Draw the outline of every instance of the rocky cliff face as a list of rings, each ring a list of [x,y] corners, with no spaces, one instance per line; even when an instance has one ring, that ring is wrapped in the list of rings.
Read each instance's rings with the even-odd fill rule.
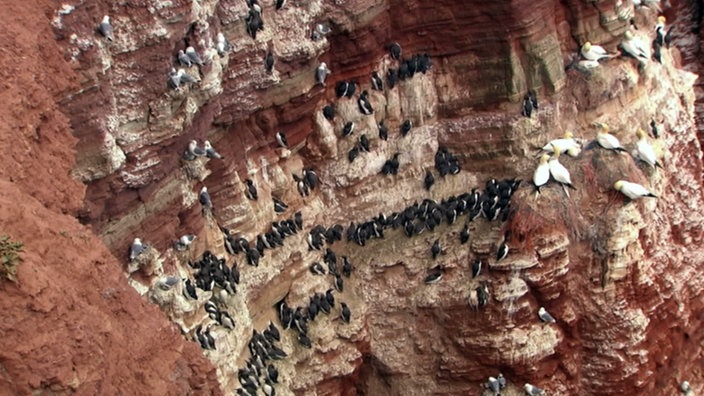
[[[307,238],[314,225],[358,224],[430,199],[440,202],[485,185],[487,179],[519,178],[525,181],[511,199],[511,214],[504,221],[470,220],[467,214],[409,239],[400,228],[362,245],[344,239],[331,245],[338,257],[347,256],[354,268],[330,313],[308,323],[312,349],[304,348],[288,329],[279,344],[289,357],[274,363],[280,373],[276,394],[483,394],[486,377],[503,373],[509,384],[503,395],[521,394],[527,381],[554,395],[677,394],[679,382],[688,379],[696,393],[702,390],[701,350],[702,282],[699,277],[702,235],[701,152],[695,125],[695,76],[679,67],[693,53],[673,48],[643,69],[632,59],[618,57],[587,73],[566,67],[580,43],[589,40],[614,52],[623,33],[633,22],[642,36],[649,35],[658,12],[623,1],[473,1],[461,5],[448,1],[290,1],[279,11],[270,3],[261,3],[264,28],[253,40],[245,31],[249,6],[243,1],[132,2],[128,4],[56,3],[37,0],[12,5],[5,40],[20,57],[4,58],[5,104],[1,138],[10,149],[2,163],[2,231],[26,243],[17,285],[3,280],[2,387],[11,393],[194,394],[234,393],[252,333],[278,321],[274,304],[283,298],[292,307],[307,305],[312,294],[332,288],[334,277],[313,275],[308,269],[324,252],[308,249]],[[528,183],[537,164],[536,149],[569,129],[586,141],[594,137],[593,121],[608,122],[628,151],[636,147],[635,129],[650,129],[651,118],[658,122],[660,137],[651,139],[665,167],[654,170],[626,155],[586,147],[577,158],[561,157],[576,187],[568,196],[557,186],[546,187],[537,199]],[[241,272],[236,294],[199,290],[196,301],[183,295],[184,282],[165,287],[168,277],[191,278],[206,249]],[[300,210],[304,229],[263,255],[258,267],[249,266],[243,254],[226,253],[223,230],[251,241]],[[379,91],[371,90],[370,74],[400,67],[384,46],[397,40],[405,56],[430,53],[433,68]],[[206,62],[184,70],[199,81],[175,91],[166,85],[178,51],[193,45]],[[352,79],[369,92],[374,115],[361,115],[355,98],[336,99],[335,84]],[[627,203],[611,186],[622,177],[649,186],[660,198]],[[462,172],[440,178],[434,168],[435,153],[444,146],[459,160]],[[211,142],[225,159],[181,159],[192,139]],[[203,306],[211,298],[234,319],[234,330],[213,323]],[[292,176],[314,168],[321,184],[303,198]],[[520,117],[520,100],[528,89],[537,90],[541,107],[530,118]],[[127,264],[127,251],[135,236],[151,246],[136,268]],[[94,31],[104,13],[111,16],[116,38],[109,42]],[[363,133],[369,138],[371,150],[348,162],[348,154]],[[393,153],[400,153],[398,175],[378,174]],[[324,61],[332,71],[325,87],[315,83],[315,69]],[[200,350],[196,335],[208,328],[217,349]],[[439,263],[445,268],[441,281],[426,286],[423,278]],[[194,233],[197,240],[185,251],[174,250],[174,239]],[[496,261],[497,245],[510,229],[508,258]],[[205,185],[215,208],[204,212],[197,196]],[[215,48],[218,33],[223,33],[233,50],[221,56]],[[542,324],[536,315],[542,305],[557,318],[557,324]],[[330,27],[332,32],[315,41],[310,34],[318,22]],[[255,201],[245,197],[245,179],[252,179],[260,197]],[[688,9],[683,2],[666,12],[680,23]],[[342,300],[352,309],[350,324],[337,318]],[[422,188],[426,170],[435,172],[436,182],[428,192]],[[273,196],[290,205],[284,214],[274,213]],[[263,60],[269,51],[276,58],[272,74],[266,72]],[[290,147],[278,147],[274,134],[284,130]],[[444,251],[433,261],[429,247],[438,239]],[[398,132],[404,120],[412,120],[413,129],[405,138]],[[324,118],[322,108],[330,104],[337,110],[334,120]],[[356,126],[352,136],[342,137],[343,125],[352,120]],[[471,241],[462,245],[458,237],[466,222]],[[389,140],[378,138],[378,122],[388,126]],[[484,271],[472,277],[472,262],[481,258]],[[488,292],[487,304],[480,304],[477,289]]]

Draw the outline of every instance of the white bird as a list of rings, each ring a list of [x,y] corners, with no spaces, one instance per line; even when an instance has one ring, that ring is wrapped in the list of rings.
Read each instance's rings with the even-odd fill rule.
[[[191,234],[187,234],[180,237],[180,239],[174,243],[174,245],[175,249],[180,251],[187,250],[189,247],[195,240],[197,238],[196,235]]]
[[[110,23],[110,19],[108,15],[105,15],[99,25],[98,29],[101,34],[107,39],[110,41],[114,41],[113,32],[113,28]]]
[[[485,384],[485,388],[491,390],[494,394],[496,396],[500,394],[500,387],[501,389],[499,382],[495,377],[491,376],[490,376]]]
[[[210,195],[209,194],[206,186],[203,186],[199,194],[199,201],[202,205],[204,209],[207,209],[212,210],[213,207]]]
[[[194,48],[194,47],[190,46],[186,48],[185,54],[189,57],[192,62],[201,66],[203,66],[203,62],[201,58]]]
[[[650,54],[648,48],[629,30],[624,33],[624,37],[621,42],[621,46],[625,52],[637,59],[641,62],[644,63],[648,62],[650,58]]]
[[[331,72],[328,68],[325,62],[321,62],[316,71],[316,82],[325,86],[325,81],[327,77]]]
[[[598,131],[596,140],[600,147],[610,150],[619,151],[626,151],[621,145],[618,139],[614,136],[609,133],[609,128],[607,124],[601,123],[597,123]]]
[[[649,197],[658,198],[653,193],[643,186],[639,184],[623,180],[620,180],[614,183],[614,189],[620,192],[632,200],[641,198],[645,197]]]
[[[568,170],[559,162],[560,151],[555,148],[553,157],[548,161],[550,173],[554,180],[563,185],[574,189],[576,188],[572,185],[570,174]],[[569,194],[565,188],[565,192],[569,197]]]
[[[541,320],[542,321],[546,323],[555,323],[556,321],[553,316],[549,313],[547,311],[544,307],[540,307],[538,313],[538,315]]]
[[[581,48],[581,54],[586,60],[591,61],[597,61],[604,59],[608,59],[614,57],[615,55],[610,54],[602,47],[597,45],[593,45],[588,41],[583,44]]]
[[[691,387],[689,382],[687,381],[682,381],[680,384],[680,389],[682,392],[683,393],[687,394],[691,391]]]
[[[637,134],[639,138],[637,145],[637,154],[638,158],[649,165],[653,167],[662,167],[658,161],[654,150],[648,141],[646,134],[642,129],[638,129]]]
[[[278,131],[275,136],[276,140],[280,147],[284,148],[288,148],[288,145],[286,136],[283,131]]]
[[[559,149],[561,153],[566,153],[569,149],[574,147],[579,148],[579,144],[574,140],[572,132],[566,131],[563,138],[555,139],[552,140],[544,146],[542,147],[542,151],[549,152],[553,152],[555,148]]]
[[[211,144],[207,139],[204,143],[204,145],[205,153],[208,158],[215,159],[221,159],[223,158],[212,146]]]
[[[534,172],[533,178],[533,182],[535,186],[538,193],[540,192],[540,187],[544,186],[549,180],[550,174],[550,166],[548,163],[550,156],[547,154],[543,154],[540,159],[539,165],[537,167]]]
[[[231,49],[231,45],[230,44],[226,39],[223,33],[219,32],[217,36],[216,43],[216,49],[218,53],[221,57],[228,53]]]
[[[197,157],[203,156],[207,153],[202,149],[198,147],[197,142],[196,140],[191,140],[185,153],[184,154],[184,159],[187,160],[193,160]]]
[[[142,244],[140,238],[135,238],[131,246],[130,250],[130,254],[129,256],[131,262],[135,259],[142,253],[146,250],[146,245]]]
[[[577,63],[577,67],[580,69],[584,71],[589,71],[593,69],[594,69],[600,65],[598,61],[594,60],[582,60]]]
[[[187,55],[185,53],[183,50],[179,50],[177,57],[178,62],[183,66],[187,67],[191,67],[192,66],[192,62],[191,58]]]
[[[527,383],[523,386],[525,391],[528,395],[533,396],[544,394],[543,390],[531,384]]]

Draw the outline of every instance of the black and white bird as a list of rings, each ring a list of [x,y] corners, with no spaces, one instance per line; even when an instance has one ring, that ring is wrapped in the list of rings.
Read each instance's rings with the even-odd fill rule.
[[[225,158],[219,154],[212,146],[210,142],[207,139],[204,143],[204,150],[207,157],[213,159],[220,159]]]
[[[407,120],[404,121],[401,126],[401,135],[405,137],[410,131],[412,127],[412,121],[407,119]]]
[[[353,133],[355,127],[355,123],[351,121],[349,121],[343,126],[343,130],[342,133],[344,137],[346,137]]]
[[[530,118],[534,109],[533,102],[531,99],[530,95],[527,93],[523,98],[521,115]]]
[[[280,131],[276,133],[275,137],[278,145],[283,148],[288,148],[288,144],[286,136],[284,132]]]
[[[359,139],[358,145],[359,145],[360,150],[367,152],[371,151],[370,150],[370,145],[369,140],[366,135],[367,134],[362,134]]]
[[[190,279],[183,279],[184,282],[183,295],[186,299],[190,298],[196,300],[198,299],[196,288],[193,284]]]
[[[429,191],[435,181],[435,179],[432,173],[432,171],[428,170],[426,170],[426,174],[424,180],[424,185],[425,189]]]
[[[286,211],[288,207],[288,205],[286,204],[281,200],[275,197],[272,197],[274,205],[274,211],[277,213],[282,213]]]
[[[341,302],[340,304],[341,308],[340,316],[343,321],[347,323],[350,323],[351,316],[351,312],[348,306],[345,302]]]
[[[386,141],[388,138],[388,129],[384,123],[383,119],[382,121],[379,122],[378,126],[379,138],[382,140]]]
[[[325,62],[321,62],[317,69],[316,70],[316,82],[324,87],[326,86],[325,82],[327,78],[327,76],[332,73],[331,72],[328,68]]]
[[[351,163],[357,158],[359,154],[359,150],[358,145],[355,145],[349,150],[348,155],[348,161]]]
[[[191,140],[189,143],[187,150],[185,151],[183,156],[184,160],[188,160],[188,161],[196,159],[198,157],[205,156],[206,154],[205,150],[199,148],[196,140]]]
[[[481,259],[478,258],[473,261],[472,266],[472,277],[475,278],[481,273],[482,267],[482,263]]]
[[[257,189],[252,180],[250,179],[245,179],[246,188],[245,189],[245,195],[248,199],[253,200],[257,200],[258,198],[258,194]]]
[[[113,32],[114,30],[111,24],[110,23],[110,17],[107,15],[105,15],[102,20],[98,27],[98,30],[107,40],[112,41],[114,40]]]
[[[326,273],[325,268],[318,262],[313,262],[310,266],[309,268],[311,272],[312,273],[316,275],[325,275]]]
[[[205,209],[212,210],[213,206],[210,195],[209,194],[206,186],[203,186],[199,194],[199,201],[203,207]]]
[[[187,234],[180,237],[179,240],[175,241],[174,246],[176,250],[182,251],[187,250],[197,237],[193,234]]]
[[[401,60],[402,50],[400,44],[396,42],[395,42],[388,45],[388,48],[393,59],[397,60]]]
[[[169,77],[168,83],[170,87],[178,91],[179,91],[181,86],[185,84],[191,83],[195,83],[198,81],[194,78],[183,69],[178,69],[178,71],[172,67]]]
[[[358,106],[360,110],[361,113],[365,115],[369,115],[373,114],[374,111],[372,106],[368,98],[369,94],[368,91],[364,90],[360,96],[358,100]]]
[[[372,89],[379,91],[383,91],[383,81],[377,72],[378,71],[372,71],[371,79]]]
[[[553,316],[549,313],[547,311],[544,307],[540,307],[538,311],[538,315],[541,320],[542,321],[546,323],[556,323],[556,321]]]
[[[180,65],[183,66],[187,67],[191,67],[193,63],[189,56],[185,54],[185,53],[182,49],[178,51],[177,59]]]
[[[273,53],[270,51],[266,53],[265,60],[265,69],[267,73],[272,73],[274,65],[274,57]]]
[[[432,257],[434,260],[440,255],[442,251],[439,239],[436,239],[431,247],[431,253]]]
[[[189,57],[192,62],[200,66],[203,66],[204,64],[200,56],[192,46],[190,46],[186,48],[185,54]]]
[[[134,238],[133,242],[130,248],[129,258],[131,262],[132,261],[136,259],[136,258],[146,250],[146,245],[142,244],[140,238]]]
[[[524,388],[525,392],[530,396],[536,396],[544,394],[544,391],[536,386],[533,385],[529,383],[525,383]]]
[[[394,175],[398,174],[399,164],[398,156],[399,158],[400,153],[397,152],[394,155],[391,159],[386,160],[382,168],[380,173],[384,174],[385,175],[390,175],[388,174]]]
[[[424,279],[424,283],[427,284],[432,284],[436,283],[440,281],[444,273],[444,267],[441,265],[437,265],[437,266],[431,269],[428,274]]]
[[[465,224],[461,232],[460,233],[460,240],[461,244],[464,244],[468,242],[470,237],[469,228],[468,224]]]
[[[497,262],[502,260],[506,258],[509,252],[509,247],[505,240],[499,246],[497,250],[496,259]]]
[[[231,51],[231,46],[230,44],[227,40],[222,32],[219,32],[217,36],[216,45],[216,49],[219,55],[219,56],[223,57],[224,56]]]
[[[334,119],[335,115],[335,110],[333,106],[331,105],[327,105],[322,108],[323,115],[327,120],[331,121]]]

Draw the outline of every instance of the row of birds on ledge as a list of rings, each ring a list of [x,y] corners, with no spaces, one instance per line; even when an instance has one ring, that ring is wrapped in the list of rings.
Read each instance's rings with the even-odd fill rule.
[[[388,217],[382,216],[360,224],[351,223],[347,230],[347,241],[362,246],[370,239],[383,237],[384,228],[402,227],[408,237],[433,230],[444,217],[451,225],[459,215],[468,214],[468,222],[479,217],[506,220],[509,213],[507,201],[519,185],[521,181],[490,179],[483,194],[473,191],[438,202],[426,200]],[[256,395],[259,388],[268,396],[275,395],[274,383],[278,383],[278,370],[267,360],[285,358],[287,353],[275,344],[281,338],[275,325],[271,323],[263,333],[255,331],[249,343],[250,357],[245,368],[239,370],[238,375],[242,388],[237,390],[237,395]],[[181,282],[183,295],[197,300],[197,289],[235,294],[240,272],[234,263],[230,269],[224,261],[206,252],[200,262],[194,265],[195,286],[190,279],[166,281],[168,288]],[[559,161],[560,154],[578,157],[583,145],[568,132],[562,138],[551,141],[541,149],[549,154],[542,155],[532,179],[538,193],[552,179],[566,188],[574,188],[568,171]],[[250,265],[257,266],[265,250],[281,246],[285,237],[303,229],[299,211],[294,218],[274,223],[270,232],[258,236],[254,248],[249,248],[249,242],[235,237],[225,229],[225,248],[230,254],[244,253]],[[275,304],[282,327],[296,330],[298,342],[309,349],[312,343],[307,334],[307,322],[313,320],[319,312],[329,313],[334,306],[333,288],[324,293],[314,293],[307,306],[289,307],[284,299]],[[392,58],[399,61],[399,67],[386,72],[386,85],[391,90],[398,81],[413,77],[414,73],[425,73],[432,67],[428,54],[416,55],[409,59],[401,59],[401,45],[392,42],[388,47]],[[213,321],[229,331],[236,326],[234,321],[214,292],[203,307]],[[341,226],[335,225],[326,229],[320,225],[312,228],[307,239],[310,250],[321,250],[324,241],[330,244],[340,238]],[[580,51],[583,58],[577,66],[590,70],[612,56],[598,46],[586,42]],[[447,149],[441,147],[436,154],[436,170],[442,176],[460,173],[459,162]],[[661,166],[644,132],[639,130],[634,157],[653,167]],[[595,123],[598,130],[596,141],[590,145],[619,152],[626,151],[615,136],[611,135],[607,124]],[[207,140],[201,149],[193,139],[184,154],[184,160],[192,161],[198,158],[224,159]],[[626,180],[617,180],[613,187],[630,199],[656,196],[643,186]],[[301,176],[294,175],[296,186],[301,196],[308,196],[320,182],[314,169],[306,168]],[[643,63],[647,61],[642,47],[631,32],[627,32],[621,45],[623,50]],[[248,32],[256,39],[256,32],[262,29],[261,7],[253,0],[246,20]],[[343,291],[342,277],[336,268],[337,259],[328,247],[323,258],[333,279],[333,286],[339,293]],[[189,46],[177,54],[177,62],[184,67],[203,66],[204,62],[195,49]],[[656,60],[660,61],[660,47],[669,46],[671,29],[665,34],[665,18],[659,17],[654,44]],[[211,324],[203,328],[202,324],[195,328],[194,338],[206,350],[216,349]],[[169,81],[173,89],[198,81],[183,70],[172,70]],[[353,97],[358,83],[354,81],[340,81],[334,89],[338,98]],[[351,163],[360,153],[369,151],[369,138],[363,133],[347,155]],[[530,90],[524,99],[522,114],[528,117],[538,108],[537,94]],[[429,269],[423,281],[427,284],[439,283],[446,270],[442,264]],[[486,388],[497,394],[506,387],[506,379],[500,374],[487,380]],[[373,114],[368,92],[363,90],[357,100],[360,112],[365,115]],[[396,175],[399,169],[398,152],[379,171],[386,175]],[[475,289],[480,308],[489,301],[489,289],[484,281]],[[191,234],[183,236],[173,244],[176,250],[187,250],[197,237]],[[213,203],[204,185],[198,197],[206,213],[213,211]],[[316,82],[324,87],[330,71],[323,61],[316,70]],[[218,53],[223,56],[232,49],[223,34],[219,32],[216,46]],[[245,196],[251,200],[258,200],[256,185],[251,179],[245,179]],[[136,237],[130,251],[130,260],[135,260],[147,247]],[[105,16],[98,30],[109,40],[114,39],[109,17]],[[508,231],[496,251],[497,262],[508,256]],[[384,82],[378,72],[374,71],[371,77],[371,89],[384,91]],[[339,317],[349,324],[352,310],[341,301]],[[280,199],[272,196],[275,213],[283,213],[289,207]],[[543,307],[539,307],[538,318],[545,323],[557,322]],[[312,38],[317,39],[329,33],[330,29],[320,24],[315,27]],[[313,275],[326,275],[326,270],[317,261],[308,267]],[[285,132],[279,130],[274,137],[278,146],[288,148]],[[437,238],[429,250],[434,261],[443,251]],[[435,180],[433,173],[428,169],[422,183],[429,191]],[[471,268],[473,279],[482,272],[482,260],[475,259]],[[354,122],[346,122],[342,130],[343,138],[352,135],[355,130]],[[538,395],[544,392],[536,386],[526,383],[523,390],[530,395]],[[323,114],[330,122],[335,116],[335,108],[329,104],[323,108]],[[412,122],[406,119],[400,126],[401,136],[405,136],[412,130]],[[469,240],[469,230],[466,222],[458,238],[462,244]],[[381,120],[379,124],[379,139],[388,139],[388,129]],[[270,73],[275,62],[270,51],[265,58],[265,67]],[[351,265],[347,257],[343,257],[343,275],[350,276]],[[286,2],[278,0],[277,10]]]

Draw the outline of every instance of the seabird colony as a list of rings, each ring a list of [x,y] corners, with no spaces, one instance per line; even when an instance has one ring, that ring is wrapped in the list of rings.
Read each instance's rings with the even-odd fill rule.
[[[522,182],[514,178],[501,180],[489,179],[483,191],[476,189],[441,200],[424,199],[396,212],[362,221],[352,220],[346,229],[341,225],[313,225],[306,237],[309,251],[325,251],[321,258],[327,269],[316,261],[308,265],[312,276],[330,276],[330,289],[313,292],[307,304],[291,307],[287,301],[288,293],[272,305],[282,329],[293,331],[301,347],[312,348],[315,340],[310,338],[307,328],[322,314],[328,315],[339,305],[339,319],[347,325],[354,319],[352,308],[342,300],[336,305],[335,293],[344,294],[344,278],[350,278],[354,268],[348,256],[337,257],[331,246],[345,236],[347,243],[364,247],[371,239],[383,239],[387,232],[400,232],[411,238],[434,229],[442,223],[465,222],[458,239],[461,245],[470,240],[469,223],[480,218],[490,221],[506,222],[511,215],[511,198]],[[205,293],[203,308],[211,322],[200,324],[193,329],[192,338],[205,350],[217,350],[218,326],[229,332],[237,326],[224,297],[236,294],[240,279],[240,271],[235,261],[228,267],[227,260],[206,250],[198,261],[189,263],[193,270],[192,278],[167,277],[159,285],[165,291],[180,283],[184,299],[197,300]],[[289,356],[279,345],[282,337],[276,325],[272,321],[262,332],[255,330],[248,343],[250,357],[237,373],[241,387],[235,391],[239,395],[256,395],[259,388],[266,395],[274,395],[279,374],[274,362]],[[269,230],[251,241],[221,226],[225,251],[232,256],[243,255],[248,265],[257,267],[267,251],[283,246],[286,238],[304,231],[302,214],[299,210],[291,218],[273,222]],[[562,138],[554,139],[541,148],[542,154],[532,177],[536,193],[553,179],[569,197],[568,188],[575,189],[568,169],[558,161],[562,153],[575,158],[582,152],[582,144],[568,130]],[[432,66],[429,54],[419,54],[403,59],[401,44],[394,42],[385,47],[397,67],[387,69],[385,82],[377,70],[371,71],[370,88],[376,91],[392,90],[400,81],[411,79],[417,73],[426,74]],[[662,47],[669,48],[672,38],[672,27],[666,30],[664,16],[659,16],[652,43],[653,53],[632,30],[626,31],[620,46],[623,54],[637,59],[641,67],[646,67],[652,58],[662,63]],[[585,42],[578,51],[581,58],[569,66],[587,72],[618,56],[591,42]],[[595,122],[596,139],[587,147],[613,151],[617,154],[627,151],[604,122]],[[440,147],[435,156],[435,169],[441,178],[461,172],[460,163],[446,147]],[[633,157],[654,168],[662,166],[644,131],[637,129],[638,138]],[[264,27],[261,7],[257,0],[246,0],[249,8],[245,21],[247,31],[253,40]],[[185,162],[200,158],[223,159],[208,140],[201,149],[197,140],[191,140],[182,157]],[[626,180],[617,180],[612,187],[631,200],[656,196],[645,186]],[[295,186],[301,196],[306,197],[320,184],[313,168],[306,168],[301,176],[293,174]],[[175,63],[188,69],[207,64],[192,45],[178,51]],[[168,80],[169,87],[179,92],[184,86],[200,81],[185,69],[172,68]],[[353,98],[359,84],[356,80],[339,80],[333,91],[338,99]],[[522,100],[521,115],[530,118],[539,108],[536,90],[530,89]],[[384,177],[397,175],[404,161],[399,151],[383,164],[379,172]],[[421,281],[428,286],[440,282],[448,269],[441,263],[429,268]],[[370,152],[369,138],[363,132],[349,151],[348,159],[351,163],[361,153]],[[484,386],[497,396],[508,384],[500,372],[496,377],[489,377]],[[206,186],[202,186],[198,197],[205,216],[213,216],[214,207]],[[509,255],[510,229],[496,245],[495,261],[499,262]],[[323,90],[327,89],[326,81],[332,73],[325,62],[320,62],[315,72],[315,81]],[[362,115],[375,114],[368,92],[365,88],[356,99]],[[489,303],[490,292],[487,282],[481,282],[475,290],[478,308]],[[108,15],[104,17],[96,30],[108,40],[115,41],[114,30]],[[129,250],[129,261],[134,261],[150,247],[136,237]],[[233,49],[223,33],[219,31],[215,48],[219,56],[225,56]],[[187,233],[174,242],[174,250],[188,250],[198,236]],[[258,193],[254,180],[244,179],[243,194],[247,199],[257,201]],[[320,40],[333,31],[326,25],[318,22],[312,30],[311,40]],[[439,238],[429,248],[431,262],[444,255]],[[413,129],[413,121],[407,118],[399,125],[399,138],[405,138]],[[421,183],[428,192],[436,182],[432,170],[427,169]],[[545,325],[558,323],[543,306],[536,313]],[[273,197],[275,215],[286,213],[288,206],[279,198]],[[334,103],[322,107],[324,118],[331,122],[336,114]],[[471,266],[472,278],[478,277],[482,270],[482,258],[475,258]],[[355,122],[347,121],[341,133],[343,139],[355,134]],[[378,138],[387,141],[390,132],[382,119],[378,124]],[[284,150],[289,147],[284,131],[277,131],[275,143]],[[526,382],[523,388],[528,395],[542,395],[544,390]],[[264,60],[266,72],[272,73],[274,65],[273,54],[270,49]],[[659,138],[660,132],[653,120],[650,125],[655,138]],[[636,2],[638,7],[652,5],[659,1]],[[282,9],[287,1],[276,0],[276,10]],[[342,261],[342,272],[337,265]]]

